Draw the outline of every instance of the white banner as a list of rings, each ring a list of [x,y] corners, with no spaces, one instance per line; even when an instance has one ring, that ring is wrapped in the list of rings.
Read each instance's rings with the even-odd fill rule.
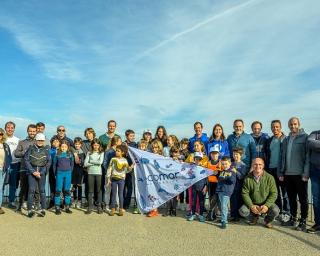
[[[135,174],[136,198],[138,206],[141,212],[148,212],[160,206],[172,198],[184,191],[198,181],[205,178],[215,173],[213,171],[194,164],[181,163],[170,158],[165,157],[148,152],[129,147],[129,154],[135,164],[134,170]]]

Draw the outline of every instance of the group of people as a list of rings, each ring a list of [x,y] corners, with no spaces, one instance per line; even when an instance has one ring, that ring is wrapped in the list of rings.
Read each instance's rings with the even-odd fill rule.
[[[229,221],[237,222],[242,218],[249,218],[249,224],[253,225],[257,224],[260,216],[264,216],[264,225],[268,228],[272,228],[272,223],[276,217],[281,221],[282,225],[294,227],[298,230],[314,233],[320,231],[320,131],[314,131],[309,136],[302,130],[298,117],[291,117],[288,122],[290,133],[286,136],[282,131],[281,120],[273,120],[271,124],[272,137],[262,131],[262,122],[256,121],[251,124],[251,134],[244,132],[244,122],[240,118],[233,122],[234,132],[226,137],[221,124],[214,124],[210,138],[203,131],[203,124],[197,121],[194,125],[195,135],[189,139],[185,138],[180,140],[174,135],[168,135],[164,126],[159,126],[154,134],[149,130],[144,131],[141,140],[135,142],[135,132],[129,128],[126,132],[124,141],[116,132],[116,121],[110,119],[106,133],[97,138],[94,128],[85,128],[84,139],[77,137],[73,139],[67,138],[65,126],[57,126],[57,133],[49,141],[45,136],[45,124],[41,122],[28,125],[26,139],[22,140],[14,136],[15,124],[11,121],[6,123],[4,129],[0,128],[0,187],[9,184],[9,207],[21,213],[26,201],[27,215],[32,218],[36,213],[40,216],[45,216],[47,208],[53,208],[56,215],[63,213],[72,214],[72,208],[86,208],[85,214],[91,214],[95,208],[98,214],[106,212],[111,216],[117,214],[121,217],[130,207],[134,190],[134,164],[128,154],[128,146],[137,148],[180,161],[199,165],[212,170],[214,174],[194,184],[186,191],[168,201],[163,216],[176,216],[177,206],[187,211],[187,220],[191,221],[197,218],[201,221],[214,221],[220,214],[221,228],[225,229]],[[306,223],[308,215],[308,181],[311,177],[315,224],[307,230]],[[51,195],[48,207],[44,186],[48,175]],[[146,215],[153,218],[159,214],[157,209],[153,209]],[[2,206],[3,189],[0,189],[0,214],[4,213]],[[139,213],[135,199],[132,213]],[[16,190],[20,185],[20,190],[16,206]],[[209,199],[209,209],[205,207],[206,194]],[[297,196],[299,200],[300,210],[298,219]]]

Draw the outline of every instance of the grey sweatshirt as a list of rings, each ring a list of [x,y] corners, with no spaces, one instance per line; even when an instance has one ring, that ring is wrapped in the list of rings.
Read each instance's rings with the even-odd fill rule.
[[[279,170],[278,176],[291,175],[299,175],[309,177],[309,155],[307,147],[307,141],[308,135],[301,128],[298,135],[290,138],[291,135],[288,136],[283,140],[281,148],[281,166]],[[291,143],[290,141],[291,138]]]
[[[318,168],[320,168],[320,130],[316,131],[314,131],[309,135],[308,140],[308,146],[310,154],[310,163]]]
[[[26,170],[26,166],[24,158],[25,153],[26,153],[30,146],[34,144],[35,142],[35,140],[28,137],[24,140],[20,140],[16,149],[14,152],[14,156],[17,158],[21,158],[21,163],[20,170]]]

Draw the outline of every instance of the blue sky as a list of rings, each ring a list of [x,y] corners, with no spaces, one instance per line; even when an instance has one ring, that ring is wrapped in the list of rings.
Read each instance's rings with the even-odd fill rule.
[[[270,133],[269,124],[272,119],[282,119],[286,131],[286,122],[292,116],[300,116],[302,125],[307,132],[320,128],[319,100],[320,96],[320,2],[316,0],[296,1],[288,0],[180,1],[51,1],[16,1],[2,0],[0,10],[0,63],[1,85],[3,95],[0,105],[0,126],[10,119],[17,122],[17,135],[24,138],[26,124],[43,120],[48,125],[48,136],[52,135],[57,125],[64,124],[70,136],[82,135],[84,128],[92,126],[100,134],[105,131],[107,119],[118,120],[118,132],[122,133],[128,128],[134,129],[139,136],[145,128],[149,128],[154,131],[157,125],[164,124],[169,133],[188,137],[193,134],[193,123],[198,120],[204,123],[206,132],[210,133],[214,124],[220,121],[228,134],[232,129],[232,121],[236,118],[244,118],[248,132],[251,122],[257,120],[263,121],[265,130]]]

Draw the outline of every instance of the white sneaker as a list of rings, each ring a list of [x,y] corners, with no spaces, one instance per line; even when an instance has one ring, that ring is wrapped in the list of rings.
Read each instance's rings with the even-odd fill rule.
[[[78,210],[79,209],[81,208],[81,202],[79,201],[78,200],[75,206]]]
[[[27,202],[25,202],[22,204],[22,208],[25,210],[27,210]]]

